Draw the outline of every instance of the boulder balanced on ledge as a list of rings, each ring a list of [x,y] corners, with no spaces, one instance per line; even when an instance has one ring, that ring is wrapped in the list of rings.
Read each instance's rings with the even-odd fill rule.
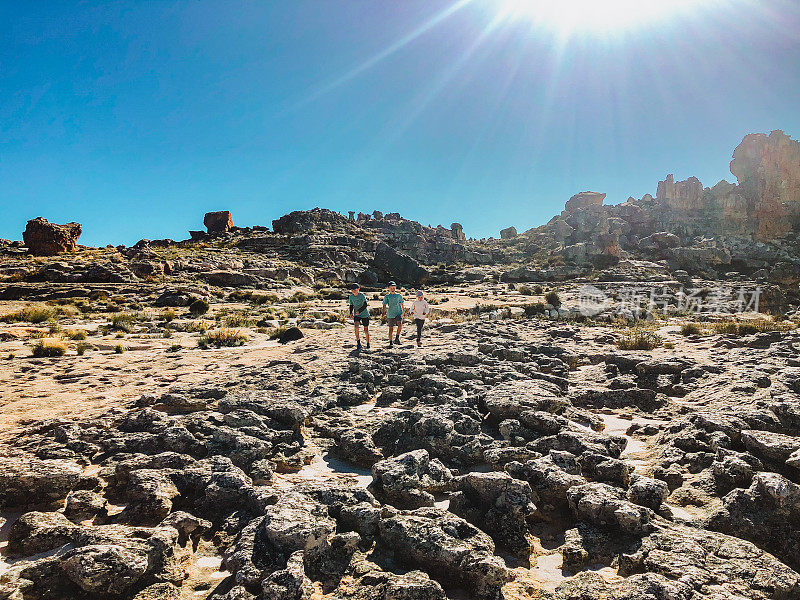
[[[79,223],[71,222],[62,225],[51,223],[42,217],[38,217],[28,221],[23,237],[24,242],[30,253],[35,255],[46,256],[75,251],[78,239],[82,232],[82,227]]]
[[[596,205],[602,205],[606,195],[605,193],[586,191],[574,195],[565,203],[565,211],[569,213],[573,213],[578,210],[587,206]]]
[[[206,213],[204,217],[204,224],[209,234],[218,234],[225,233],[230,230],[233,226],[232,216],[230,211],[216,211]]]

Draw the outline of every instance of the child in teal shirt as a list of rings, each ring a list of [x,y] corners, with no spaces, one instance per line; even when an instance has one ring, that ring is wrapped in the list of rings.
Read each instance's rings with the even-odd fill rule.
[[[400,344],[399,338],[402,326],[403,308],[403,299],[402,295],[396,292],[396,282],[390,281],[388,287],[388,292],[383,301],[384,312],[387,317],[389,328],[389,347],[393,347],[393,330],[396,325],[397,331],[394,337],[394,343]]]
[[[354,283],[350,287],[351,293],[348,298],[349,312],[353,317],[355,334],[357,345],[357,350],[361,350],[361,344],[359,334],[359,325],[363,326],[366,342],[366,349],[370,350],[369,321],[370,315],[366,297],[360,290],[359,285]]]

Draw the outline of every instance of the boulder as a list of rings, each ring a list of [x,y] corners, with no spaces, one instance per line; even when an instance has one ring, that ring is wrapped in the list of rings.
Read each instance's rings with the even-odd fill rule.
[[[81,480],[82,467],[72,462],[56,459],[38,460],[40,459],[15,457],[13,458],[0,458],[0,508],[46,504],[63,500],[72,489],[76,488]]]
[[[589,206],[601,206],[606,196],[605,193],[586,191],[574,195],[565,203],[565,211],[568,213],[573,213],[582,208]]]
[[[148,568],[148,557],[144,554],[140,553],[115,545],[89,545],[71,551],[65,555],[61,564],[62,568],[69,578],[86,592],[104,594],[120,594],[132,586],[144,575]]]
[[[422,568],[445,584],[468,586],[475,598],[496,598],[502,586],[513,577],[502,559],[494,554],[494,544],[489,536],[463,519],[443,510],[432,508],[422,508],[409,512],[400,512],[384,508],[379,525],[380,540],[401,564]]]
[[[763,459],[784,462],[788,460],[792,454],[800,449],[800,438],[772,432],[753,430],[743,430],[741,433],[741,439],[745,446],[750,452]]]
[[[449,510],[477,526],[491,535],[496,544],[526,559],[530,555],[531,542],[528,536],[528,521],[536,512],[534,501],[538,499],[528,483],[501,472],[471,473],[459,478],[456,485],[457,491],[451,497]]]
[[[616,529],[631,535],[643,535],[653,530],[652,518],[653,514],[650,510],[627,501],[623,491],[603,483],[589,483],[570,488],[567,492],[570,507],[577,518],[600,527]]]
[[[448,491],[452,488],[452,474],[438,459],[430,459],[428,451],[420,449],[391,458],[379,461],[372,466],[373,481],[370,488],[377,497],[400,508],[418,508],[424,506],[433,506],[434,500],[432,493]]]
[[[206,213],[204,217],[204,225],[208,233],[212,235],[226,233],[233,227],[232,214],[228,211],[215,211]]]
[[[75,251],[77,246],[77,241],[82,232],[82,227],[79,223],[71,222],[61,225],[49,222],[41,216],[28,221],[23,236],[24,243],[32,255],[48,256]]]
[[[511,226],[500,231],[500,238],[506,240],[516,238],[518,234],[515,227]]]
[[[451,230],[453,238],[457,241],[465,241],[466,237],[463,231],[463,226],[459,223],[451,223]]]
[[[380,242],[377,247],[373,261],[373,266],[378,272],[383,273],[385,277],[390,278],[413,285],[418,285],[424,283],[427,279],[429,275],[428,271],[415,260],[409,256],[396,250],[387,244]]]

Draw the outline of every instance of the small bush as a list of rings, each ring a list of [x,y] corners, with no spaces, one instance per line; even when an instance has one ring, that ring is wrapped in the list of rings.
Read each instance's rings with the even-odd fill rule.
[[[662,345],[662,338],[654,333],[638,327],[635,327],[621,335],[617,342],[617,347],[622,350],[650,350]]]
[[[552,290],[545,295],[545,299],[546,303],[550,304],[556,308],[560,307],[562,303],[558,294],[556,291]]]
[[[210,308],[210,304],[206,300],[202,299],[195,299],[189,306],[189,310],[192,315],[196,317],[206,314]]]
[[[88,343],[84,342],[79,342],[76,346],[76,351],[79,356],[83,356],[87,350],[88,350],[92,349],[92,345]]]
[[[176,315],[175,311],[171,309],[167,309],[161,313],[161,320],[165,322],[165,323],[169,323],[173,321],[175,319]]]
[[[776,322],[766,319],[755,319],[741,322],[733,321],[721,321],[712,324],[712,328],[715,333],[726,335],[736,335],[741,336],[764,332],[777,331],[787,331],[793,328],[793,324],[789,322]]]
[[[544,315],[545,311],[545,304],[541,302],[536,302],[534,303],[528,303],[522,306],[524,310],[526,316]]]
[[[203,334],[207,332],[208,326],[207,322],[203,321],[189,321],[186,326],[185,331],[189,333],[199,333]]]
[[[167,348],[167,352],[173,353],[179,351],[184,347],[180,344],[173,344]]]
[[[241,313],[235,313],[237,314],[232,314],[225,317],[225,326],[229,328],[244,327],[251,327],[253,323],[251,319],[247,314]]]
[[[299,303],[308,301],[313,299],[317,297],[317,294],[308,294],[301,291],[297,291],[285,300],[285,301],[289,303]]]
[[[543,293],[543,289],[541,285],[536,285],[533,287],[533,291],[535,295],[540,295]]]
[[[42,323],[57,317],[57,313],[55,309],[46,305],[36,304],[30,304],[12,313],[4,315],[1,320],[5,322],[29,322],[35,324]]]
[[[684,336],[698,335],[703,331],[699,324],[692,322],[682,324],[681,329],[681,334]]]
[[[9,353],[6,358],[8,360],[12,360],[16,357],[15,356],[12,351],[12,353]]]
[[[63,342],[54,340],[41,340],[32,347],[32,355],[35,357],[59,357],[64,355],[66,351],[66,346]]]
[[[118,344],[116,345],[115,345],[113,350],[115,354],[123,354],[128,349],[122,344]]]
[[[663,346],[665,349],[673,349],[675,348],[675,344],[672,342],[665,342],[664,341]]]
[[[116,331],[129,332],[133,331],[136,318],[136,316],[131,313],[118,312],[111,315],[108,319],[111,324],[111,329]]]
[[[534,292],[532,288],[526,285],[520,285],[517,289],[517,290],[520,294],[529,296],[534,295]]]
[[[229,328],[222,328],[208,332],[200,337],[198,341],[198,346],[202,348],[207,348],[212,345],[217,347],[228,346],[238,346],[242,345],[248,341],[248,336],[240,330]]]
[[[80,329],[69,329],[64,332],[64,334],[69,340],[76,341],[81,341],[87,339],[87,331]]]

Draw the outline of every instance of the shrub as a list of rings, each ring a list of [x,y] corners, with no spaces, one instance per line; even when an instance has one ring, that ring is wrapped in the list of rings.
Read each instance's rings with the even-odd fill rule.
[[[298,290],[285,300],[286,302],[293,303],[299,303],[314,299],[318,296],[315,294],[308,294],[304,292]]]
[[[191,333],[198,332],[202,334],[206,332],[208,327],[206,321],[190,321],[186,326],[186,332]]]
[[[116,345],[115,345],[113,350],[115,354],[123,354],[128,349],[122,344],[118,344]]]
[[[87,331],[80,329],[69,329],[64,332],[64,335],[69,339],[73,341],[81,341],[87,339]]]
[[[672,342],[665,342],[664,341],[663,346],[665,349],[673,349],[675,348],[675,344]]]
[[[108,319],[111,324],[112,330],[127,332],[131,332],[133,330],[136,317],[131,313],[118,312],[111,315]]]
[[[66,351],[66,346],[63,342],[55,340],[41,340],[32,347],[32,355],[35,357],[56,357],[63,356]]]
[[[189,310],[192,315],[196,317],[206,314],[210,308],[210,304],[206,300],[202,299],[195,299],[189,306]]]
[[[40,304],[30,304],[12,313],[3,316],[2,320],[6,322],[28,322],[36,324],[45,322],[56,318],[57,314],[55,308]]]
[[[173,344],[167,348],[167,352],[171,352],[172,353],[180,351],[183,348],[181,344]]]
[[[167,309],[161,313],[161,318],[164,322],[169,323],[173,321],[175,319],[176,315],[175,311],[171,309]]]
[[[702,329],[699,324],[692,322],[682,324],[681,329],[681,334],[684,336],[697,335],[701,333]]]
[[[229,328],[244,327],[248,327],[252,326],[252,321],[250,317],[246,314],[242,313],[235,313],[237,314],[232,314],[225,317],[225,326]]]
[[[15,356],[12,351],[11,353],[8,354],[6,358],[8,360],[12,360],[16,357]]]
[[[206,348],[212,345],[217,347],[228,346],[240,346],[249,340],[248,336],[239,329],[226,328],[222,328],[208,332],[199,338],[198,342],[198,346],[202,348]]]
[[[536,285],[533,287],[533,291],[535,295],[541,295],[543,291],[543,289],[541,285]]]
[[[556,308],[560,307],[562,303],[558,294],[555,290],[551,290],[545,295],[545,299],[546,303],[550,304]]]
[[[518,292],[523,295],[534,295],[534,292],[532,288],[526,285],[520,285],[517,289]]]
[[[83,356],[87,350],[88,350],[92,349],[92,345],[88,343],[84,342],[79,342],[76,346],[76,351],[79,356]]]
[[[534,303],[528,303],[522,306],[524,310],[526,316],[543,315],[545,312],[545,304],[541,302],[536,302]]]
[[[652,331],[651,332],[639,327],[635,327],[622,334],[617,343],[617,347],[622,350],[650,350],[662,345],[662,338]]]
[[[751,335],[756,333],[774,331],[787,331],[793,328],[792,322],[776,322],[766,319],[755,319],[741,322],[733,321],[722,321],[712,324],[712,328],[717,334],[732,335]]]

